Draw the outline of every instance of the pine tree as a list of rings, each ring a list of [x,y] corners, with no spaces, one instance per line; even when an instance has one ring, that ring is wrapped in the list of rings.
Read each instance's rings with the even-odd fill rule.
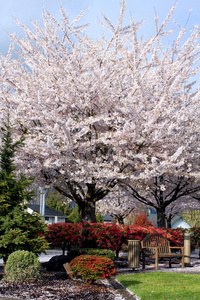
[[[22,173],[18,179],[15,175],[16,165],[15,167],[14,160],[15,154],[18,149],[23,146],[24,137],[21,137],[17,142],[13,142],[12,135],[12,126],[11,126],[8,118],[1,129],[2,135],[2,140],[0,152],[0,257],[2,257],[5,264],[9,255],[16,250],[26,250],[31,251],[37,254],[43,252],[48,248],[48,244],[44,238],[43,235],[47,227],[37,214],[30,215],[27,211],[27,205],[34,195],[33,191],[30,191],[31,184],[33,183],[33,178],[26,178]]]
[[[3,147],[0,151],[1,165],[1,171],[5,171],[8,175],[12,173],[16,168],[13,163],[14,155],[17,149],[18,148],[23,145],[24,137],[21,137],[17,142],[13,143],[12,138],[12,130],[9,119],[9,115],[7,118],[7,122],[5,122],[1,128],[1,130],[3,133],[2,139]]]
[[[19,141],[13,142],[12,139],[12,129],[9,120],[9,115],[1,130],[3,135],[2,138],[2,147],[0,150],[0,215],[5,216],[11,210],[16,206],[21,205],[26,201],[29,202],[33,196],[33,192],[27,191],[27,189],[33,182],[32,178],[27,178],[22,174],[20,175],[20,179],[17,181],[14,175],[14,171],[16,170],[16,166],[14,164],[14,156],[19,147],[23,146],[24,137],[21,137]]]

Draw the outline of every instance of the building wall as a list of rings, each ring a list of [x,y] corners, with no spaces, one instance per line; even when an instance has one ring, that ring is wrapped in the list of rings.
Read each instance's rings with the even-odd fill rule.
[[[64,223],[66,219],[64,217],[52,216],[45,216],[45,223],[49,224],[58,223]]]

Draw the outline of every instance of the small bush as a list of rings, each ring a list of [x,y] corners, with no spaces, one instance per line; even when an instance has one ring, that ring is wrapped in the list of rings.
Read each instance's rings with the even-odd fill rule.
[[[41,278],[42,270],[41,265],[38,258],[34,253],[27,251],[23,250],[19,250],[12,253],[8,258],[5,268],[5,274],[4,279],[5,281],[14,282],[21,282],[25,281],[30,282],[37,280]]]
[[[134,225],[137,226],[145,227],[148,226],[155,227],[153,222],[149,221],[149,220],[146,215],[145,213],[141,213],[137,215],[135,219]]]
[[[116,273],[116,271],[113,260],[103,257],[92,255],[82,255],[73,259],[70,264],[71,269],[73,273],[73,276],[78,277],[80,276],[83,279],[91,283],[96,280],[114,276]]]
[[[200,227],[193,227],[187,230],[187,232],[191,234],[191,244],[192,250],[194,250],[196,246],[198,249],[200,245]]]
[[[104,249],[85,248],[74,248],[69,251],[68,254],[69,259],[72,259],[78,256],[83,255],[93,255],[105,257],[111,259],[113,262],[115,259],[115,254],[112,250]]]

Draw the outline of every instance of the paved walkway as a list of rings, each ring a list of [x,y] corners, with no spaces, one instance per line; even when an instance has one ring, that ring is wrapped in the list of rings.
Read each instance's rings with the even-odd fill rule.
[[[48,254],[41,253],[43,254],[39,255],[39,259],[41,263],[43,262],[47,262],[51,259],[50,258],[56,255],[62,255],[62,251],[60,250],[47,250],[46,253]],[[0,259],[0,266],[4,265],[3,264],[3,259]]]
[[[190,266],[188,267],[182,268],[180,264],[172,264],[172,268],[169,268],[169,264],[168,259],[164,259],[162,262],[160,261],[159,260],[158,271],[167,272],[178,272],[187,273],[200,274],[200,265],[199,250],[195,250],[195,252],[192,252],[191,255]],[[139,268],[135,268],[135,269],[125,266],[127,265],[127,260],[124,260],[124,267],[123,265],[123,261],[121,262],[122,266],[118,268],[118,275],[121,274],[133,273],[144,272],[144,271],[149,272],[154,272],[156,267],[148,265],[145,268],[145,270],[142,269],[142,265],[140,264]]]

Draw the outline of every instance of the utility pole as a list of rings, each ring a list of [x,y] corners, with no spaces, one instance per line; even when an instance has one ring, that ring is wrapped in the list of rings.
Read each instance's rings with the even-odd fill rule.
[[[39,189],[39,193],[40,209],[40,213],[45,220],[45,199],[46,193],[40,186]]]

